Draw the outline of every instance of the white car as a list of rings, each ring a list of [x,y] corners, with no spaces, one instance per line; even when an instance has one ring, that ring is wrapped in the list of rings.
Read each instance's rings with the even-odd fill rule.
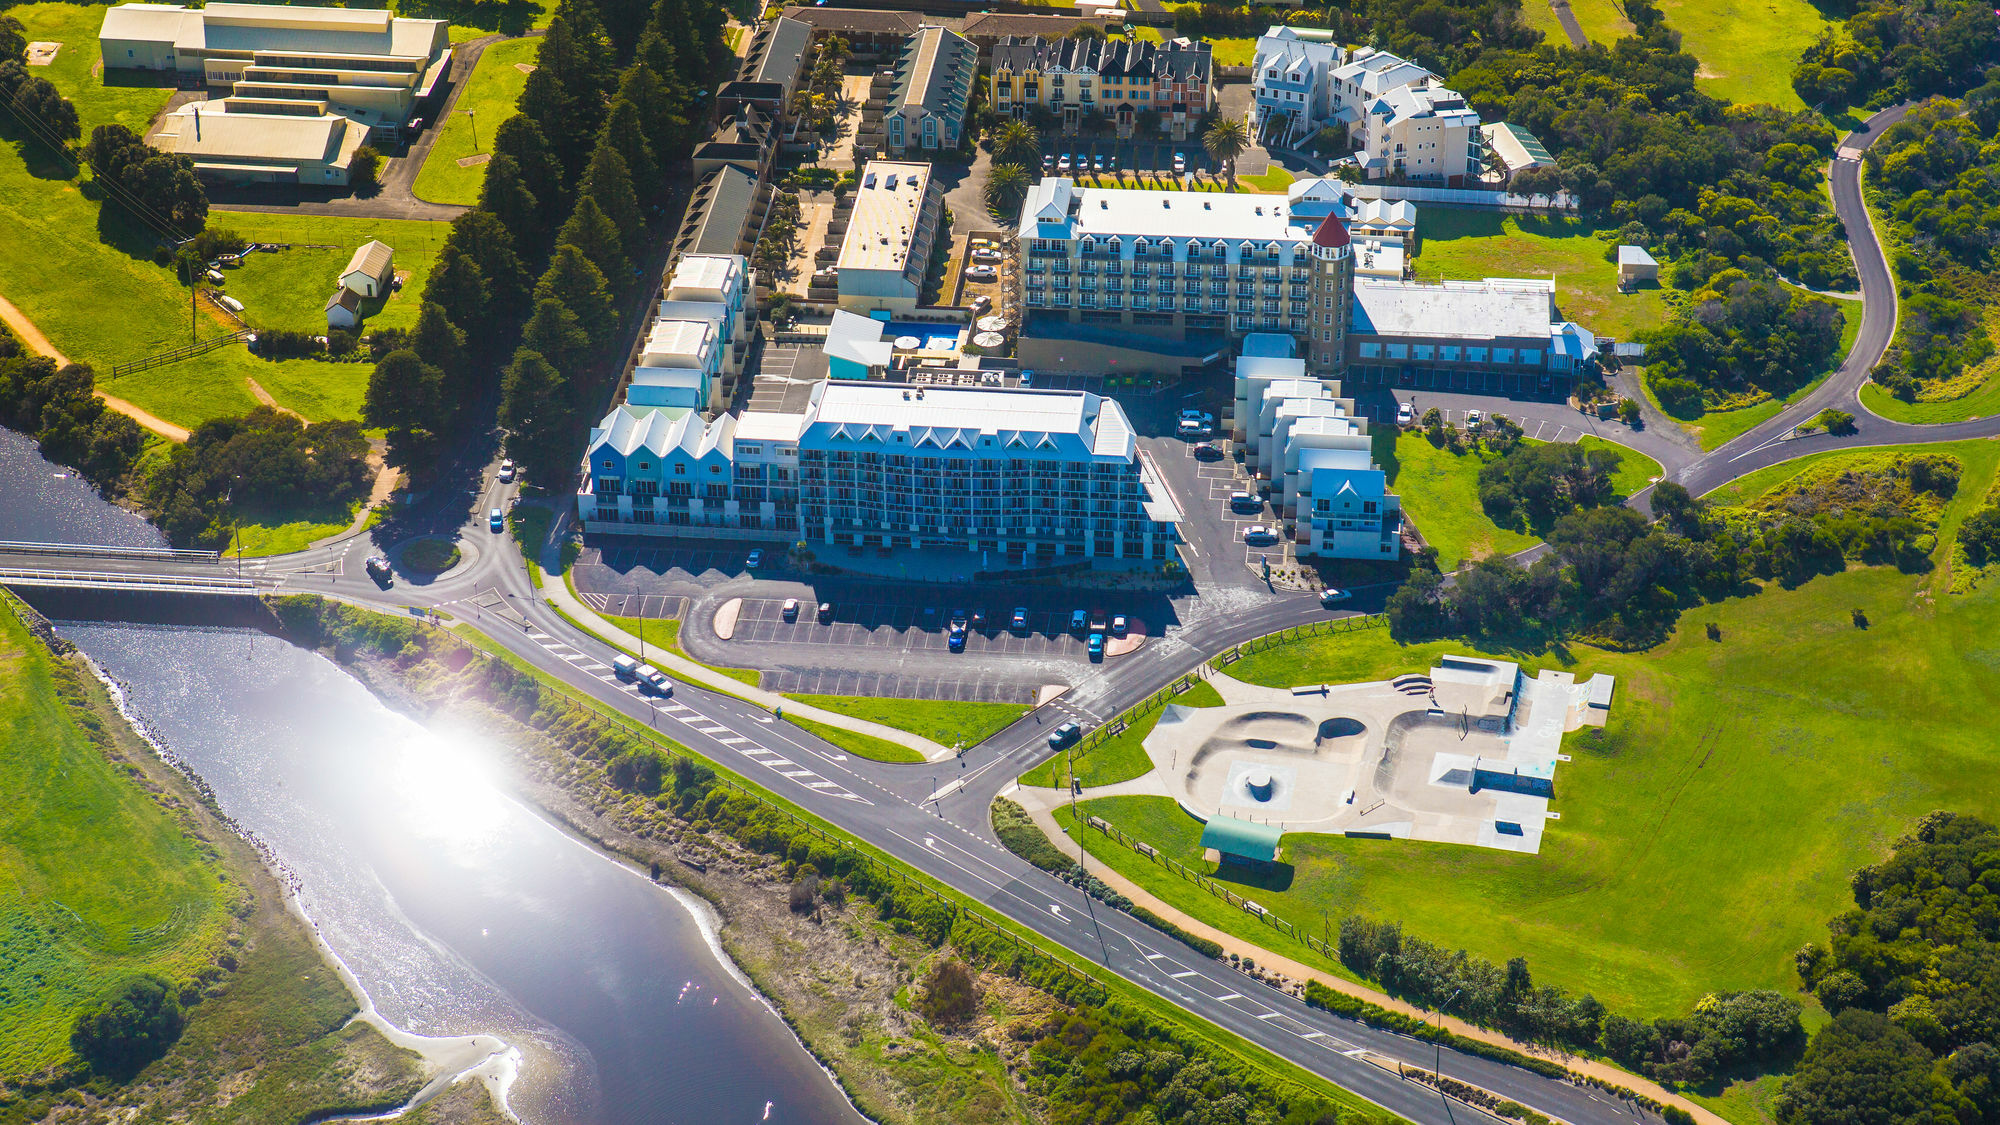
[[[799,601],[795,598],[787,598],[782,605],[782,617],[785,622],[796,622],[799,611]]]
[[[998,271],[992,265],[976,265],[966,270],[964,275],[968,280],[977,281],[993,281],[998,279]]]
[[[1483,423],[1483,416],[1481,411],[1477,409],[1469,409],[1466,413],[1466,425],[1468,429],[1475,430],[1479,429]]]
[[[999,263],[1002,259],[1002,255],[998,250],[985,247],[973,249],[971,256],[975,262],[990,263]]]
[[[1182,418],[1177,423],[1177,434],[1185,438],[1205,436],[1209,431],[1207,426],[1197,419]]]
[[[1064,153],[1057,158],[1056,166],[1057,172],[1066,173],[1071,170],[1071,159],[1068,153]]]
[[[1265,525],[1257,524],[1246,528],[1243,534],[1243,538],[1246,543],[1268,543],[1277,540],[1277,533],[1274,528]]]
[[[1399,403],[1397,414],[1397,421],[1399,425],[1410,425],[1414,420],[1414,408],[1412,403],[1406,401]]]
[[[510,459],[506,459],[501,462],[498,472],[498,479],[502,482],[511,482],[515,479],[516,471],[516,463]]]
[[[1176,174],[1184,174],[1187,170],[1187,163],[1184,153],[1176,152],[1174,156],[1173,165]]]

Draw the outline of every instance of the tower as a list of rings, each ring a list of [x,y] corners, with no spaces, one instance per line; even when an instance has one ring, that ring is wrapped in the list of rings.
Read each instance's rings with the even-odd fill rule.
[[[1329,213],[1314,233],[1311,250],[1313,265],[1311,282],[1309,344],[1304,352],[1309,372],[1322,379],[1344,373],[1346,339],[1353,296],[1353,256],[1349,233],[1338,215]]]

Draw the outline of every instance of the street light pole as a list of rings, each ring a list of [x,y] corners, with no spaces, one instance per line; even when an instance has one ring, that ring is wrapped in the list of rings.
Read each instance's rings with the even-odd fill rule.
[[[1444,1106],[1447,1112],[1448,1121],[1455,1125],[1455,1116],[1452,1112],[1450,1098],[1443,1089],[1441,1081],[1441,1051],[1443,1032],[1442,1022],[1446,1008],[1461,995],[1463,990],[1459,989],[1446,999],[1437,1012],[1438,1037],[1434,1041],[1434,1086],[1438,1089]]]

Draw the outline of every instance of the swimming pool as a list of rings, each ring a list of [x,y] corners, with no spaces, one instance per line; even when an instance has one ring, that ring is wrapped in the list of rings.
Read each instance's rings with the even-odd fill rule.
[[[963,327],[949,324],[891,321],[885,325],[884,337],[891,340],[910,335],[923,341],[922,350],[947,351],[959,349],[964,333]]]

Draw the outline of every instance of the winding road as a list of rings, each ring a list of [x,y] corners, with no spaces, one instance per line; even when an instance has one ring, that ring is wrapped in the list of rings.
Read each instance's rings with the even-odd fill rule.
[[[314,592],[398,614],[412,608],[448,611],[546,674],[573,686],[600,704],[654,725],[691,750],[762,785],[973,898],[1090,963],[1415,1122],[1442,1125],[1493,1119],[1368,1061],[1369,1056],[1441,1072],[1578,1125],[1657,1118],[1599,1091],[1427,1044],[1318,1011],[1087,897],[1001,848],[989,827],[989,807],[1020,773],[1049,755],[1045,707],[949,762],[893,766],[853,757],[749,702],[682,682],[667,700],[644,698],[609,672],[615,649],[561,617],[536,590],[510,537],[488,533],[481,512],[513,500],[513,486],[499,483],[478,449],[446,469],[447,484],[374,532],[385,543],[431,534],[457,534],[468,560],[433,581],[403,577],[386,589],[367,579],[361,563],[378,548],[363,534],[296,554],[240,563],[240,576],[267,593]],[[1835,209],[1850,233],[1864,298],[1862,326],[1846,361],[1822,386],[1766,423],[1705,456],[1684,450],[1666,474],[1698,494],[1756,469],[1827,448],[1940,441],[2000,434],[2000,417],[1944,426],[1911,426],[1884,420],[1859,407],[1858,389],[1893,337],[1896,314],[1894,286],[1859,190],[1859,151],[1906,110],[1900,107],[1876,114],[1864,129],[1846,138],[1829,172]],[[1115,716],[1234,644],[1328,617],[1310,594],[1186,598],[1178,623],[1063,700],[1099,716]],[[237,565],[75,555],[57,561],[0,547],[0,568],[214,576]],[[1848,437],[1790,436],[1797,425],[1830,405],[1855,412],[1860,432]]]

